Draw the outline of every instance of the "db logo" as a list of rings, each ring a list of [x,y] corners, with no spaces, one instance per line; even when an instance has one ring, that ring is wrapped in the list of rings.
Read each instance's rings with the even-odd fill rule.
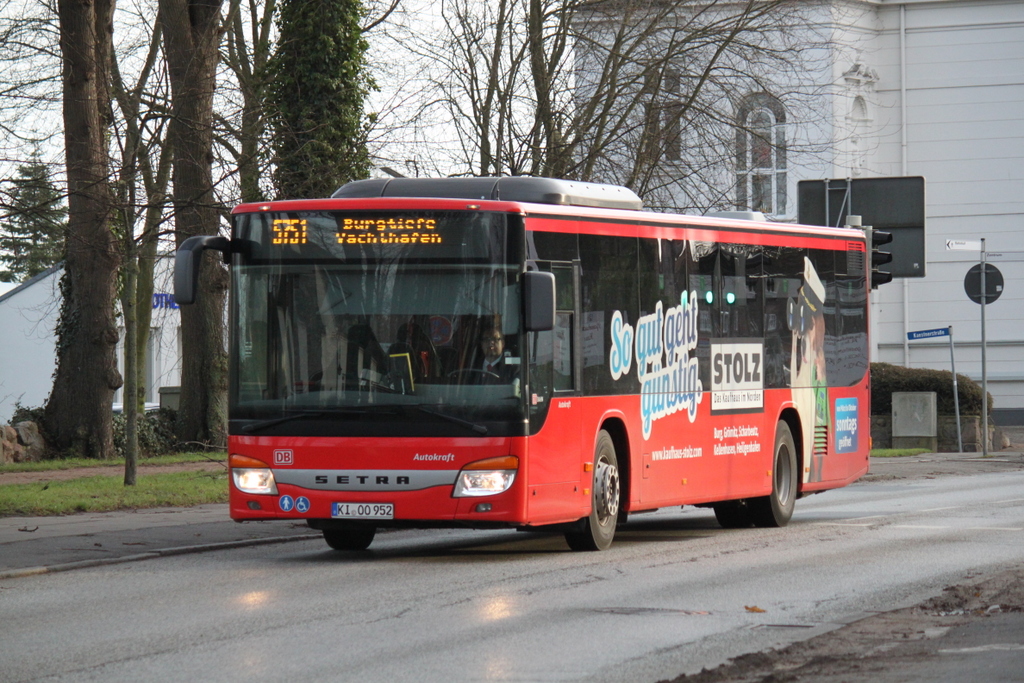
[[[279,466],[286,465],[294,465],[294,455],[292,450],[274,450],[274,464]]]

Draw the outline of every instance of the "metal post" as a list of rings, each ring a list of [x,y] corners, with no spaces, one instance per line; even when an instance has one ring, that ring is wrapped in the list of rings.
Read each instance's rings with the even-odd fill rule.
[[[986,341],[986,314],[987,292],[986,272],[987,268],[985,238],[981,238],[981,248],[980,252],[981,268],[980,286],[981,290],[981,354],[982,376],[982,432],[983,457],[988,457],[988,425],[987,402],[988,395],[987,388]]]
[[[953,327],[948,325],[949,337],[949,344],[951,360],[951,367],[953,379],[953,392],[955,407],[955,415],[958,440],[958,452],[963,454],[963,446],[961,429],[957,374],[955,370],[954,343],[953,342]]]

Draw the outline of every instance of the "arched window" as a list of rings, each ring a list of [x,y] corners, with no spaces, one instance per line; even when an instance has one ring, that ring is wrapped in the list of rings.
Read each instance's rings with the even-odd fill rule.
[[[787,188],[786,163],[787,143],[785,127],[785,109],[778,99],[766,93],[755,93],[743,99],[737,113],[736,145],[737,149],[737,209],[756,211],[778,216],[785,214],[787,209]]]
[[[850,117],[852,121],[859,123],[869,121],[868,107],[864,97],[859,95],[854,98],[852,105]]]

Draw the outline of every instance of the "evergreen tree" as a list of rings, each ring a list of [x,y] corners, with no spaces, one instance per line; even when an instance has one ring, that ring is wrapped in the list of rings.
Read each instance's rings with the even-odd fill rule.
[[[364,113],[365,98],[374,85],[366,66],[365,56],[368,46],[359,26],[364,13],[360,0],[282,0],[278,17],[279,38],[277,48],[269,63],[269,89],[267,110],[270,114],[275,166],[274,181],[278,199],[328,197],[341,185],[351,180],[367,177],[371,165],[366,143],[368,129],[373,120]]]
[[[0,271],[0,281],[17,282],[27,280],[60,261],[63,257],[67,224],[67,211],[61,194],[52,181],[49,168],[41,159],[38,150],[33,152],[31,159],[18,168],[17,175],[4,195],[2,208],[8,218],[0,223],[0,262],[9,268]]]

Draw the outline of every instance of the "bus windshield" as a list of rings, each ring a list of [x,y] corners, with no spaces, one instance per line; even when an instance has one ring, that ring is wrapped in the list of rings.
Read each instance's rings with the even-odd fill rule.
[[[240,214],[236,221],[236,238],[241,247],[233,268],[233,286],[230,415],[240,433],[336,434],[329,425],[341,425],[343,433],[361,433],[359,424],[374,433],[400,425],[399,432],[413,434],[492,434],[504,431],[493,423],[523,423],[524,407],[521,353],[518,240],[511,235],[505,215],[476,212],[317,212]]]

